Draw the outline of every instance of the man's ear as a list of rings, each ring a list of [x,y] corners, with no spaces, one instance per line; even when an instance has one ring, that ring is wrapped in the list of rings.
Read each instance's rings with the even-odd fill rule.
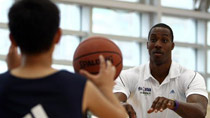
[[[147,49],[149,49],[148,44],[149,46],[148,42],[149,43],[147,40]]]
[[[172,49],[170,50],[173,50],[175,46],[175,43],[173,41],[172,45]]]
[[[54,40],[55,44],[59,43],[60,39],[61,39],[62,31],[59,27],[55,35]]]
[[[17,44],[14,39],[11,33],[9,35],[10,42],[11,40],[11,45],[14,45],[16,48]]]

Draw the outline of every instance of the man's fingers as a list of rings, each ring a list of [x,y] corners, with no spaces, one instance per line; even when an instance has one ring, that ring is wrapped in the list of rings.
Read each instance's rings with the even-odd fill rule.
[[[103,56],[101,55],[99,56],[100,64],[100,72],[105,70],[106,66],[105,60]]]
[[[168,99],[164,99],[162,105],[163,106],[161,106],[159,111],[161,112],[167,108],[167,105],[169,101]]]
[[[155,109],[151,108],[147,111],[147,113],[151,113],[154,112]]]
[[[158,96],[153,102],[152,106],[151,107],[148,111],[148,113],[151,113],[155,111],[156,113],[157,111],[156,106],[157,102],[158,104],[159,98]]]
[[[174,108],[174,100],[169,99],[164,97],[157,97],[154,101],[151,107],[147,112],[150,113],[154,112],[157,113],[158,111],[162,112],[163,111],[167,108],[172,109]]]

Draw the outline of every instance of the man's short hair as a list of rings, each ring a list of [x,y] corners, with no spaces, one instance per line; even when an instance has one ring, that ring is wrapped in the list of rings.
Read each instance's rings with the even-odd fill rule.
[[[8,16],[9,20],[9,30],[18,46],[19,46],[22,53],[31,54],[37,54],[49,50],[52,44],[54,36],[58,30],[59,26],[60,18],[59,14],[60,14],[58,9],[56,5],[49,0],[19,0],[10,8]]]
[[[152,30],[153,29],[156,27],[161,27],[169,29],[169,30],[171,33],[172,43],[174,38],[173,32],[170,26],[167,25],[163,23],[159,23],[155,25],[150,29],[148,36],[148,41],[149,39],[149,37]]]

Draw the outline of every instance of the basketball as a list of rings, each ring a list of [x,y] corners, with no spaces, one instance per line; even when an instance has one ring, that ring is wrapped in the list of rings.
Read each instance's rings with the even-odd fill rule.
[[[121,71],[123,66],[122,61],[122,54],[118,46],[112,41],[107,38],[99,36],[94,36],[86,39],[80,43],[75,51],[73,58],[73,65],[75,72],[79,72],[80,69],[84,69],[93,74],[97,74],[99,72],[100,66],[99,55],[103,55],[105,59],[106,60],[110,60],[112,63],[116,68],[116,72],[115,79],[117,78]]]

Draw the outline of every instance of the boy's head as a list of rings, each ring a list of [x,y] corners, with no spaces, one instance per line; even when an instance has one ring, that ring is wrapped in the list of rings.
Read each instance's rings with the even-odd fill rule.
[[[10,8],[8,18],[9,16],[9,28],[11,35],[13,38],[15,42],[20,48],[22,53],[29,54],[38,54],[42,52],[44,52],[50,49],[55,35],[59,28],[59,24],[60,20],[59,11],[56,5],[49,0],[19,0]]]

